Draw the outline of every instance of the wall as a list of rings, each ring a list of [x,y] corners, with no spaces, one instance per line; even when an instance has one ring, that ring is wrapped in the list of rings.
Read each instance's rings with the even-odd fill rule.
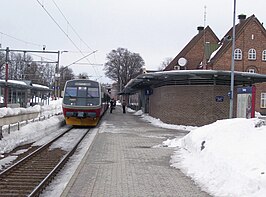
[[[200,126],[208,124],[216,121],[216,120],[228,118],[229,114],[229,109],[230,101],[228,95],[230,88],[229,86],[214,86],[210,85],[186,86],[178,86],[175,85],[171,86],[165,86],[153,89],[153,95],[150,96],[150,100],[149,113],[152,117],[158,118],[166,123],[181,125]],[[224,99],[223,102],[216,102],[216,96],[223,96]],[[234,101],[234,111],[236,111],[236,101]]]
[[[266,74],[266,61],[262,61],[262,51],[266,49],[266,37],[259,25],[254,18],[245,28],[237,38],[236,41],[236,48],[240,48],[242,51],[242,60],[235,60],[235,71],[247,72],[249,68],[255,68],[255,72],[261,74]],[[231,63],[232,47],[229,47],[228,49],[215,64],[213,67],[214,70],[231,70]],[[260,108],[261,93],[263,92],[266,93],[266,82],[261,84],[256,84],[257,89],[255,110],[263,114],[266,114],[266,109]],[[256,50],[256,60],[248,60],[248,50],[253,48]]]

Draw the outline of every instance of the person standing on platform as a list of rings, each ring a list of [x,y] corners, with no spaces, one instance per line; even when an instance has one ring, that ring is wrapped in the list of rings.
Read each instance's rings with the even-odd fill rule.
[[[112,113],[112,111],[114,108],[114,99],[112,98],[110,102],[110,113]]]
[[[124,98],[122,102],[123,113],[126,113],[126,102]]]

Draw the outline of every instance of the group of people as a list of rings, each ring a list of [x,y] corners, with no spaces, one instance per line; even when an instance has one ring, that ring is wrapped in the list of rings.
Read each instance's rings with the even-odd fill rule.
[[[111,114],[114,108],[115,110],[116,102],[116,101],[113,97],[110,102],[110,112]],[[126,102],[124,98],[122,102],[123,113],[126,113]]]

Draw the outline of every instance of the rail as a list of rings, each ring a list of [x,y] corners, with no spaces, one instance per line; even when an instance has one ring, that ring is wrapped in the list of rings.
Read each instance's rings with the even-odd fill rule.
[[[49,150],[50,145],[60,138],[68,132],[74,128],[70,128],[58,136],[29,155],[12,166],[3,171],[0,175],[0,196],[18,195],[21,196],[39,196],[42,191],[51,181],[65,164],[68,160],[70,156],[74,153],[79,144],[84,138],[88,134],[89,130],[85,131],[83,135],[74,146],[70,152],[67,152],[60,149]],[[58,152],[57,156],[55,156],[54,152]]]

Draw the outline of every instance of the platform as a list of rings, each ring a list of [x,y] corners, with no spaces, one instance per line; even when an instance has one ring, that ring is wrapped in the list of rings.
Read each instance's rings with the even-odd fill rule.
[[[153,196],[193,197],[191,196],[204,197],[209,196],[207,193],[203,192],[187,177],[179,170],[170,166],[170,160],[174,150],[173,148],[159,147],[164,140],[178,136],[183,137],[186,133],[180,131],[167,129],[156,127],[147,122],[143,121],[141,118],[130,113],[123,114],[121,106],[117,106],[111,115],[108,111],[103,118],[99,127],[97,136],[96,136],[92,145],[86,154],[81,163],[62,194],[61,197],[99,197],[103,196],[114,197],[120,197],[135,196],[140,197]]]

